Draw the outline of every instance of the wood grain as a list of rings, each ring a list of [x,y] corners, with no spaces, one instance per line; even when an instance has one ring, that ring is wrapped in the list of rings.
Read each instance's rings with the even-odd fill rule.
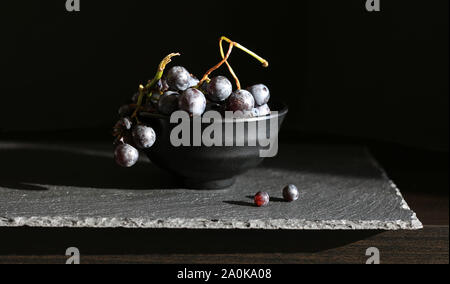
[[[215,253],[211,251],[206,253],[199,251],[191,253],[171,253],[167,254],[159,252],[153,253],[146,251],[142,254],[137,253],[133,254],[111,254],[107,253],[101,254],[83,254],[82,248],[81,263],[86,264],[113,264],[117,263],[158,264],[280,264],[307,264],[330,263],[353,264],[364,264],[367,259],[365,253],[368,247],[377,247],[380,251],[382,264],[449,264],[448,226],[428,226],[424,229],[419,231],[395,231],[381,232],[365,238],[343,245],[327,247],[334,241],[322,244],[323,249],[304,251],[301,246],[291,252],[283,252],[279,253],[273,252],[260,253],[250,252],[221,252]],[[23,254],[21,255],[0,255],[0,263],[50,263],[61,264],[65,263],[66,257],[62,255],[29,255]],[[298,243],[312,243],[307,237],[319,237],[313,234],[302,239],[298,239]],[[270,240],[266,240],[268,245],[270,245]]]

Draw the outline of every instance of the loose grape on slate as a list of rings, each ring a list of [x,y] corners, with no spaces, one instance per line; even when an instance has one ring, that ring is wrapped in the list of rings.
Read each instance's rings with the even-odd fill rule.
[[[159,112],[166,115],[170,115],[175,111],[178,109],[179,99],[180,95],[176,92],[170,91],[166,91],[160,98],[158,104],[158,108]]]
[[[231,95],[232,91],[232,85],[231,83],[226,77],[222,76],[218,76],[213,78],[212,78],[210,82],[207,84],[206,89],[208,99],[215,102],[220,102],[224,101]]]
[[[143,125],[138,125],[133,128],[132,133],[133,139],[136,144],[138,148],[144,149],[152,147],[156,140],[156,134],[153,128]]]
[[[268,193],[264,192],[258,192],[254,197],[254,202],[256,206],[260,207],[267,206],[269,203],[270,198]]]
[[[190,73],[186,70],[186,68],[180,66],[176,66],[171,68],[168,72],[166,77],[167,83],[170,88],[171,89],[175,91],[184,91],[190,87],[192,77]]]
[[[288,184],[283,190],[283,197],[286,201],[290,202],[295,201],[299,198],[299,193],[298,189],[295,185],[291,184]]]
[[[253,97],[252,94],[245,90],[238,90],[234,92],[233,92],[229,98],[228,97],[227,106],[227,110],[232,111],[250,111],[254,108],[255,102]]]
[[[252,86],[247,89],[253,96],[255,100],[256,105],[260,106],[266,104],[267,104],[270,98],[270,92],[267,86],[266,86],[262,84],[259,84]]]
[[[188,89],[182,93],[179,99],[179,108],[193,115],[200,116],[205,112],[206,106],[206,99],[202,92],[196,89],[192,88]]]
[[[129,168],[136,164],[139,158],[139,153],[137,149],[128,144],[121,144],[116,147],[115,152],[115,160],[117,164],[123,167]]]

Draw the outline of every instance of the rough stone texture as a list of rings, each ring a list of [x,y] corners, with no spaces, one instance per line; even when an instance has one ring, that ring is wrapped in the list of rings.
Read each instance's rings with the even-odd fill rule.
[[[0,171],[0,226],[69,227],[179,228],[204,229],[212,228],[229,229],[371,229],[389,230],[422,228],[422,224],[408,206],[399,191],[365,149],[355,147],[329,146],[300,146],[280,145],[280,152],[277,158],[266,160],[262,166],[240,177],[234,186],[226,190],[202,191],[181,189],[174,182],[173,178],[144,160],[132,169],[123,169],[114,165],[111,148],[103,145],[65,145],[0,143],[0,156],[2,160]],[[296,184],[300,191],[300,199],[292,203],[282,202],[282,188],[289,183]],[[269,206],[262,208],[254,207],[252,197],[258,191],[266,191],[272,196]]]

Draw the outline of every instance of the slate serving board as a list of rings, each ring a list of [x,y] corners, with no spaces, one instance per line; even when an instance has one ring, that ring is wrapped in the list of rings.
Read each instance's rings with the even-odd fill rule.
[[[72,145],[60,144],[2,142],[0,146],[2,165],[0,169],[0,227],[30,226],[35,227],[155,228],[226,229],[361,230],[397,230],[402,229],[415,230],[424,227],[402,197],[399,190],[389,179],[367,150],[362,147],[321,145],[281,145],[278,157],[266,160],[261,166],[239,177],[235,185],[225,190],[204,191],[181,189],[171,176],[160,170],[144,159],[132,169],[121,169],[113,163],[111,145],[93,144]],[[301,193],[300,200],[292,203],[283,202],[281,190],[288,183],[296,184]],[[272,196],[269,206],[262,208],[253,207],[252,196],[259,190],[268,192]]]

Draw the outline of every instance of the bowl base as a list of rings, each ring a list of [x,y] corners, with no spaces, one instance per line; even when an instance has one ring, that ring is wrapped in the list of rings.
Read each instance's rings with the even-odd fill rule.
[[[227,188],[231,186],[235,183],[236,179],[237,178],[229,178],[231,179],[215,180],[209,181],[190,179],[183,179],[183,185],[190,189],[213,190],[218,189],[223,189]]]

